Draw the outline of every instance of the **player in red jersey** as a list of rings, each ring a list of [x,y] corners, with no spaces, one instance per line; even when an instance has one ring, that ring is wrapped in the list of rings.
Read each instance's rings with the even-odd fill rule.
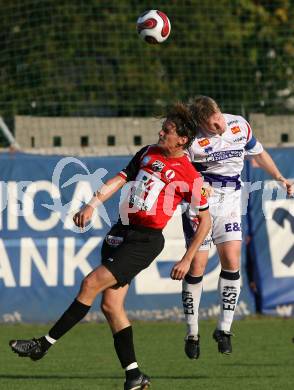
[[[101,306],[113,333],[115,350],[126,373],[125,390],[144,389],[150,385],[150,379],[139,370],[134,351],[132,328],[124,309],[124,301],[131,280],[157,257],[163,248],[164,242],[162,231],[179,203],[184,199],[193,207],[199,209],[199,227],[192,242],[183,257],[172,269],[171,274],[172,279],[182,280],[190,268],[191,261],[210,229],[210,217],[206,198],[201,193],[202,179],[190,162],[184,151],[192,142],[196,134],[196,126],[188,109],[182,104],[178,103],[168,111],[159,136],[158,144],[145,147],[136,154],[125,169],[107,182],[85,207],[74,216],[75,225],[82,228],[90,221],[95,207],[105,201],[126,184],[127,199],[120,209],[120,219],[111,229],[105,237],[102,248],[102,263],[83,279],[78,296],[46,335],[38,339],[24,340],[11,340],[10,345],[13,351],[22,356],[37,360],[43,357],[51,346],[87,314],[98,293],[104,292]]]

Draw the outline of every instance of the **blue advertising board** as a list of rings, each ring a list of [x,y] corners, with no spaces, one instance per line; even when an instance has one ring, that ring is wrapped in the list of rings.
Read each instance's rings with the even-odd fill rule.
[[[110,226],[117,220],[120,192],[99,208],[91,227],[82,232],[73,226],[72,217],[82,204],[90,199],[94,191],[108,178],[115,174],[126,165],[131,157],[91,157],[83,158],[31,155],[21,153],[11,154],[0,154],[1,172],[0,213],[0,322],[46,322],[55,320],[67,307],[76,295],[83,277],[100,263],[100,251],[103,239]],[[165,249],[151,266],[139,274],[132,283],[128,295],[126,307],[131,318],[152,319],[183,319],[181,304],[181,282],[170,280],[169,273],[174,262],[180,259],[185,249],[179,212],[168,225],[164,232],[166,239]],[[217,286],[220,269],[216,251],[213,247],[204,281],[204,291],[201,303],[200,318],[215,317],[219,312]],[[249,291],[245,272],[242,272],[242,291],[236,315],[243,316],[254,312],[253,301]],[[89,321],[103,318],[99,308],[99,297],[87,317]],[[245,247],[241,258],[245,260]]]
[[[294,316],[294,309],[294,198],[286,195],[285,189],[281,187],[267,175],[264,171],[254,164],[248,165],[248,174],[252,184],[260,182],[261,186],[261,190],[251,192],[250,196],[248,217],[250,222],[250,227],[252,239],[252,248],[255,265],[255,272],[261,297],[262,313],[267,314],[285,316]],[[283,175],[293,181],[294,177],[294,169],[293,160],[294,152],[293,148],[272,148],[269,152],[279,168]]]

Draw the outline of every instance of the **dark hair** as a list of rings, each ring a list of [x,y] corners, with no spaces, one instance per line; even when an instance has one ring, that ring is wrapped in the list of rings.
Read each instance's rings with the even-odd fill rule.
[[[219,111],[220,111],[220,109],[218,105],[215,101],[215,100],[210,97],[206,96],[197,96],[191,100],[189,104],[189,107],[195,121],[200,125],[207,122],[208,119],[214,114]]]
[[[170,120],[174,123],[176,127],[176,131],[179,136],[184,136],[188,138],[187,142],[184,146],[184,148],[188,148],[192,143],[196,136],[198,127],[188,106],[180,102],[178,102],[168,108],[165,116],[166,120]]]

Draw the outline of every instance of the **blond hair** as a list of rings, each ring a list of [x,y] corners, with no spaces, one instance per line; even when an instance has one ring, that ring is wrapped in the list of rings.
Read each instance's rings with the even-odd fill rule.
[[[215,100],[207,96],[197,96],[190,102],[189,107],[195,121],[199,124],[201,124],[206,123],[209,118],[215,113],[220,111],[220,109],[218,105]]]

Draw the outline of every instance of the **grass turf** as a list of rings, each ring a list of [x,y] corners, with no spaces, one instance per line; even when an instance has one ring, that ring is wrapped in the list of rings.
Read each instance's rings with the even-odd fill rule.
[[[205,321],[200,322],[201,346],[201,355],[199,360],[187,360],[183,350],[184,324],[178,323],[134,322],[134,329],[137,357],[141,368],[152,377],[152,390],[193,390],[227,389],[238,390],[248,389],[265,390],[278,389],[289,390],[294,388],[294,345],[291,340],[294,335],[294,319],[252,318],[234,322],[233,355],[223,356],[217,352],[217,345],[212,339],[211,335],[215,326],[215,322]],[[11,352],[8,346],[9,339],[37,337],[46,333],[49,326],[23,325],[0,325],[0,390],[98,390],[123,389],[124,375],[114,352],[111,334],[106,324],[91,324],[79,324],[51,349],[47,356],[35,363],[29,359],[21,358]]]

